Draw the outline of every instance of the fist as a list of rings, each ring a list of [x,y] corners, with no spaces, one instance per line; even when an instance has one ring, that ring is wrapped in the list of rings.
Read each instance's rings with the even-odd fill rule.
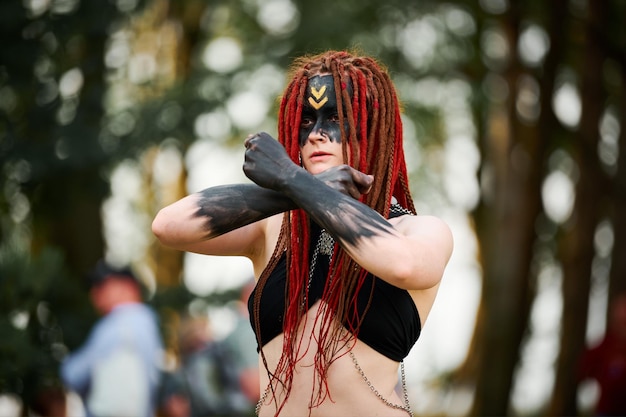
[[[261,187],[277,190],[281,188],[282,184],[294,175],[298,167],[289,157],[281,144],[267,133],[262,132],[254,135],[250,135],[245,141],[244,144],[246,148],[243,167],[243,171],[247,177]]]

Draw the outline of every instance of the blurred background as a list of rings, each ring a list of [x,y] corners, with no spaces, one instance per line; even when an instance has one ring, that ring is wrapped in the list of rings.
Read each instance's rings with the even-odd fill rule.
[[[415,412],[425,416],[505,415],[526,416],[590,414],[600,390],[595,383],[577,383],[576,363],[584,348],[600,341],[606,330],[609,298],[626,290],[626,46],[626,2],[619,0],[448,0],[317,0],[2,0],[0,6],[0,408],[26,414],[42,390],[59,384],[59,362],[83,342],[97,317],[85,293],[84,274],[101,258],[132,265],[148,289],[148,302],[158,313],[165,345],[175,353],[173,324],[182,313],[209,316],[217,338],[225,337],[235,324],[231,304],[253,274],[247,259],[209,257],[181,253],[159,246],[149,228],[158,209],[206,186],[242,181],[243,141],[249,133],[264,130],[276,137],[276,111],[288,66],[294,57],[334,49],[355,48],[380,60],[389,70],[403,102],[405,142],[412,191],[419,213],[441,216],[452,226],[456,247],[434,309],[419,341],[406,362],[410,398]]]

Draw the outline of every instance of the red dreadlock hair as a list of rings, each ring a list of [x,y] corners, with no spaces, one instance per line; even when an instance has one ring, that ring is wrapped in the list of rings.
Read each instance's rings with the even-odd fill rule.
[[[290,81],[281,100],[278,124],[278,139],[294,162],[300,163],[299,128],[308,79],[316,75],[333,74],[342,140],[344,161],[350,161],[355,169],[375,176],[371,191],[359,200],[388,219],[393,196],[404,207],[415,214],[415,207],[410,193],[402,140],[402,127],[399,103],[395,89],[386,69],[370,57],[360,56],[343,51],[329,51],[318,55],[301,57],[295,60],[290,70]],[[305,314],[308,296],[310,230],[308,214],[300,209],[286,213],[277,246],[270,262],[258,282],[254,302],[255,329],[260,344],[259,304],[263,287],[282,254],[286,251],[288,281],[283,326],[283,353],[274,372],[270,371],[262,351],[261,355],[270,379],[270,387],[274,395],[276,382],[282,385],[285,393],[281,404],[277,404],[277,415],[289,397],[296,363],[302,356],[302,338],[297,336],[297,328]],[[336,243],[335,250],[322,298],[328,308],[319,309],[320,334],[316,335],[318,347],[315,357],[315,382],[318,388],[311,398],[311,407],[321,403],[329,394],[326,384],[328,367],[337,359],[339,349],[358,336],[360,320],[354,325],[348,325],[353,338],[346,340],[340,323],[344,323],[349,311],[356,311],[356,295],[360,289],[368,272],[355,263]],[[352,96],[349,89],[348,85],[352,85]],[[345,131],[346,120],[349,130]]]

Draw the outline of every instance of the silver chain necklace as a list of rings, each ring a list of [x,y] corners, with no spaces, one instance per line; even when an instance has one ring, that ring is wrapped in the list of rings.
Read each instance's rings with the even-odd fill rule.
[[[330,234],[323,228],[318,239],[316,245],[312,258],[309,270],[309,275],[307,285],[306,294],[308,294],[310,289],[319,254],[329,256],[333,254],[334,240]],[[267,386],[255,407],[255,415],[259,416],[260,408],[265,402],[269,394],[271,381]],[[305,298],[302,302],[301,308],[304,309],[306,300]]]
[[[362,378],[373,393],[386,405],[394,409],[398,409],[403,410],[407,412],[409,416],[413,416],[410,405],[406,383],[404,360],[400,362],[401,376],[401,382],[403,393],[404,405],[395,404],[389,401],[381,394],[378,391],[374,386],[369,380],[357,361],[356,357],[352,351],[348,351],[349,354],[357,371],[358,371]]]

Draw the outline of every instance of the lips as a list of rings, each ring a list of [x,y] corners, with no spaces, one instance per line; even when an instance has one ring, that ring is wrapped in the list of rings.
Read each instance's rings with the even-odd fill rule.
[[[324,152],[318,151],[319,152],[315,152],[310,155],[310,160],[313,161],[320,161],[324,160],[328,157],[332,156],[332,154]]]

